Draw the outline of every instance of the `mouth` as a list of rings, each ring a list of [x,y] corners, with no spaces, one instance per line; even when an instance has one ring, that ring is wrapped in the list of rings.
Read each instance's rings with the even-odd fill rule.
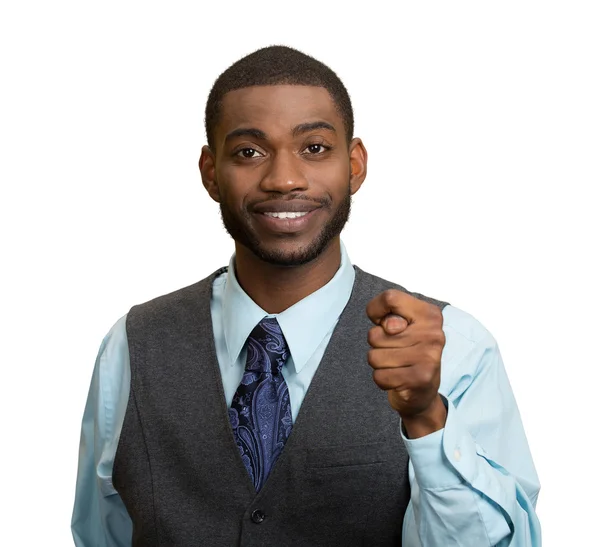
[[[260,213],[264,214],[269,213],[273,213],[277,215],[289,215],[293,213],[308,213],[323,206],[323,203],[304,199],[297,199],[293,200],[270,200],[255,204],[252,208],[253,213]],[[281,216],[281,218],[286,218],[285,216]]]
[[[309,211],[291,211],[287,210],[258,212],[254,213],[259,223],[269,231],[277,233],[284,233],[288,234],[302,231],[320,211],[320,206]]]
[[[292,218],[290,219],[299,218],[305,216],[309,212],[297,212],[290,211],[286,212],[264,212],[263,214],[270,217],[274,218],[283,219]]]
[[[289,200],[270,200],[255,204],[252,208],[253,215],[261,226],[268,231],[275,234],[293,234],[305,230],[324,207],[324,203],[313,200],[303,199],[293,199]]]

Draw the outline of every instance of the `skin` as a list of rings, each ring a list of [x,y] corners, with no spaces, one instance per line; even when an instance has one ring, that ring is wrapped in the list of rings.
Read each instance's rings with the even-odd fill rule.
[[[372,348],[368,355],[368,362],[374,370],[373,379],[378,386],[387,392],[390,405],[400,414],[405,432],[409,438],[419,438],[443,428],[446,420],[447,410],[438,392],[441,374],[441,356],[445,341],[442,312],[438,307],[399,291],[390,289],[373,298],[367,306],[367,314],[375,326],[368,332],[368,341]]]
[[[329,282],[340,266],[340,232],[348,217],[351,198],[360,188],[367,174],[367,151],[359,138],[347,141],[343,120],[326,88],[311,86],[277,85],[249,87],[229,92],[223,98],[220,117],[214,136],[214,149],[203,146],[199,164],[203,183],[211,198],[220,204],[224,225],[235,240],[236,276],[242,288],[266,313],[280,313]],[[445,407],[438,394],[443,337],[441,315],[438,308],[398,291],[386,291],[370,302],[366,312],[375,325],[369,333],[370,350],[368,357],[376,384],[387,392],[391,406],[400,413],[406,433],[413,439],[443,428],[445,421]],[[292,203],[314,209],[299,226],[286,230],[265,219],[264,208],[277,205],[277,211],[289,210]]]

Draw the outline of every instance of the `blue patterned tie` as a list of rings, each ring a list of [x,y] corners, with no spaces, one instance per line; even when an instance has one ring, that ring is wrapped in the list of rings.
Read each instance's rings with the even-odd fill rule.
[[[247,342],[247,357],[245,371],[241,382],[233,398],[229,414],[234,436],[244,463],[257,492],[262,488],[275,462],[281,453],[292,428],[292,419],[288,388],[281,372],[289,354],[287,343],[276,319],[265,317],[252,331]]]

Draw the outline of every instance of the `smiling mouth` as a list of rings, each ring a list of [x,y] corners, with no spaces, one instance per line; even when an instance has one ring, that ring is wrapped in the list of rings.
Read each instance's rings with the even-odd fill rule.
[[[288,234],[293,234],[301,232],[307,229],[312,223],[315,216],[322,208],[316,208],[309,211],[267,211],[255,213],[257,219],[262,226],[271,233]]]
[[[285,219],[292,219],[302,217],[309,213],[307,212],[265,212],[264,215],[274,218]]]

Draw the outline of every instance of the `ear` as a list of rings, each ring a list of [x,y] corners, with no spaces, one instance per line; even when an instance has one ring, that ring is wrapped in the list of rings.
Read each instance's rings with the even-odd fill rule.
[[[358,191],[365,179],[367,174],[367,167],[368,155],[365,147],[361,139],[355,137],[351,142],[349,147],[350,165],[351,171],[350,178],[351,194],[353,195]]]
[[[203,146],[199,162],[199,167],[203,184],[211,198],[216,202],[220,202],[218,187],[215,175],[216,170],[215,161],[215,156],[208,146]]]

